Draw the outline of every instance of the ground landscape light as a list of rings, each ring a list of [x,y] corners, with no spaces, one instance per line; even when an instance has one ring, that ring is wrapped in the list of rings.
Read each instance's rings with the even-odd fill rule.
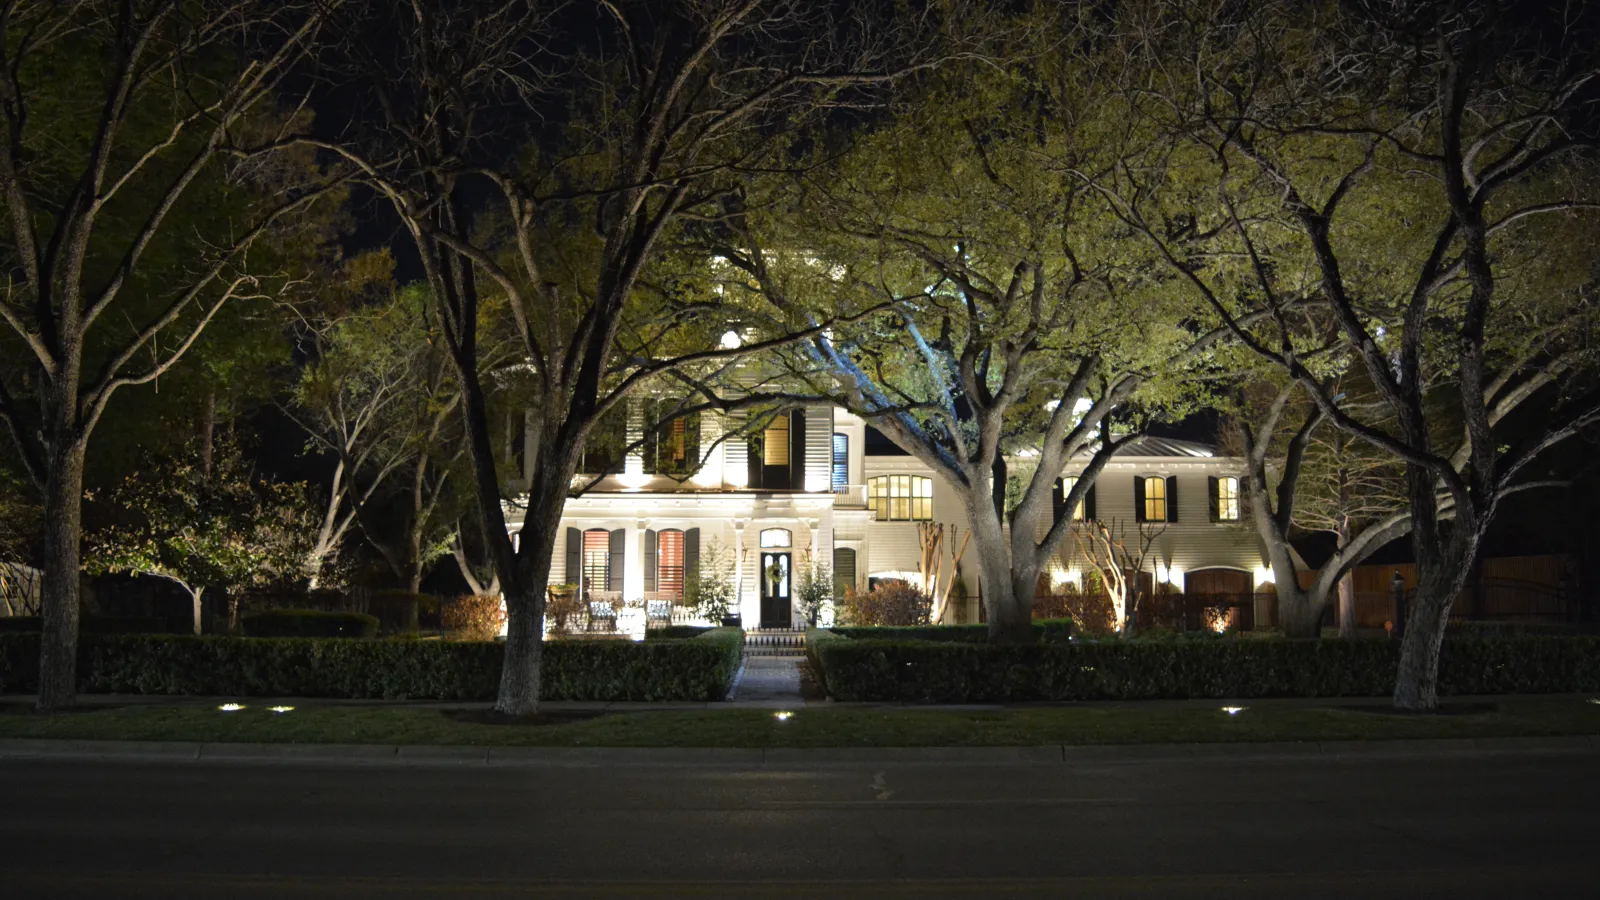
[[[245,708],[242,704],[234,703],[226,703],[219,706],[218,709],[225,712],[239,711]]]
[[[1235,706],[1226,706],[1221,708],[1223,711],[1231,716],[1236,715],[1248,708],[1245,707]]]
[[[793,713],[789,711],[779,711],[774,713],[775,718],[780,721],[785,721],[792,717]]]
[[[291,706],[275,706],[270,708],[270,712],[281,714],[294,710],[295,707]]]

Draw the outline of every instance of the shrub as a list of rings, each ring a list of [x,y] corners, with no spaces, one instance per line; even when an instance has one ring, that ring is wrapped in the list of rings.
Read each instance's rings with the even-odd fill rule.
[[[499,636],[506,619],[504,604],[498,595],[477,594],[458,597],[445,603],[441,612],[441,623],[443,628],[453,639],[463,641],[491,641]]]
[[[973,643],[988,643],[988,626],[984,624],[963,625],[881,626],[841,626],[831,629],[834,634],[858,640],[898,640]],[[1075,626],[1071,619],[1034,620],[1033,625],[1036,640],[1045,642],[1064,641],[1071,637]]]
[[[996,702],[1194,698],[1384,696],[1393,690],[1400,643],[1384,639],[1317,641],[1215,639],[1206,640],[1073,642],[1002,646],[952,641],[869,640],[836,635],[807,642],[822,684],[838,700],[886,702]],[[1441,694],[1543,693],[1600,690],[1600,637],[1448,638],[1443,646],[1439,678]]]
[[[895,579],[881,582],[866,594],[847,592],[841,612],[845,623],[856,626],[924,626],[929,624],[932,607],[932,599],[907,581]]]
[[[671,625],[647,630],[646,640],[687,639],[697,637],[711,630],[713,626],[691,625]]]
[[[298,609],[283,609],[246,614],[241,620],[241,629],[246,636],[264,638],[314,637],[319,638],[374,638],[379,630],[379,621],[375,616],[359,613]]]
[[[303,638],[265,639],[226,637],[87,635],[80,641],[79,684],[80,691],[174,695],[277,696],[485,701],[493,699],[499,685],[504,646],[497,642],[319,639]],[[737,629],[714,629],[693,639],[647,641],[552,641],[545,646],[541,698],[548,700],[623,701],[706,701],[723,699],[739,666],[744,635]],[[0,691],[32,692],[37,690],[39,634],[8,634],[0,636]]]
[[[1032,616],[1036,619],[1070,619],[1075,622],[1079,633],[1092,634],[1109,634],[1115,630],[1115,618],[1109,596],[1102,592],[1083,592],[1065,591],[1060,593],[1039,596],[1035,600]]]
[[[373,591],[366,595],[366,611],[379,620],[381,633],[388,635],[419,633],[421,610],[431,599],[426,595],[396,589]]]

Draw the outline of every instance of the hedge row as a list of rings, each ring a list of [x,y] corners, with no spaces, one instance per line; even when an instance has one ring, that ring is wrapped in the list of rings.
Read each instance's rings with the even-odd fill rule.
[[[841,701],[910,702],[1001,702],[1191,698],[1382,696],[1392,693],[1400,644],[1386,639],[1301,641],[1279,640],[1226,640],[1206,642],[1094,642],[1001,646],[947,642],[859,640],[825,632],[811,632],[807,639],[808,654],[827,693]],[[1439,690],[1443,694],[1547,693],[1600,690],[1600,637],[1447,638],[1442,653]]]
[[[79,623],[80,633],[93,634],[161,634],[174,633],[167,618],[160,616],[81,616]],[[38,633],[42,631],[42,618],[37,616],[9,616],[0,618],[0,633]]]
[[[381,621],[375,616],[363,613],[327,611],[310,609],[280,609],[247,614],[240,619],[241,629],[246,636],[280,638],[286,637],[355,638],[367,639],[377,637]]]
[[[499,684],[504,645],[496,642],[163,636],[83,635],[80,640],[79,687],[83,692],[179,695],[321,697],[477,701],[494,699]],[[541,698],[549,700],[622,701],[716,701],[725,696],[739,665],[744,637],[738,629],[715,629],[691,640],[629,641],[551,641],[544,646]],[[36,692],[39,636],[35,634],[0,635],[0,691]]]
[[[854,639],[870,639],[974,643],[985,643],[988,639],[988,624],[970,624],[963,625],[901,626],[837,626],[829,630],[834,634]],[[1036,619],[1032,624],[1037,640],[1044,642],[1065,642],[1072,636],[1073,619]]]

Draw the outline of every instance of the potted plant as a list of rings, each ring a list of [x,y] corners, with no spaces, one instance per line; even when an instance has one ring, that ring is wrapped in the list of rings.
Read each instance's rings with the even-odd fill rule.
[[[734,607],[736,596],[730,553],[715,539],[711,539],[703,550],[698,571],[686,573],[685,596],[687,604],[693,608],[698,616],[709,622],[719,622],[725,626],[738,627],[741,623],[741,616]]]

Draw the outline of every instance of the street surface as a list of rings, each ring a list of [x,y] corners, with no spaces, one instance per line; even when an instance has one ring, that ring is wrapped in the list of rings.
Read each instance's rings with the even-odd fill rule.
[[[1600,759],[1592,755],[1498,755],[1407,759],[1199,761],[1023,766],[873,764],[790,769],[626,768],[475,769],[275,765],[0,762],[0,897],[184,898],[575,897],[1096,897],[1339,898],[1600,897]]]

